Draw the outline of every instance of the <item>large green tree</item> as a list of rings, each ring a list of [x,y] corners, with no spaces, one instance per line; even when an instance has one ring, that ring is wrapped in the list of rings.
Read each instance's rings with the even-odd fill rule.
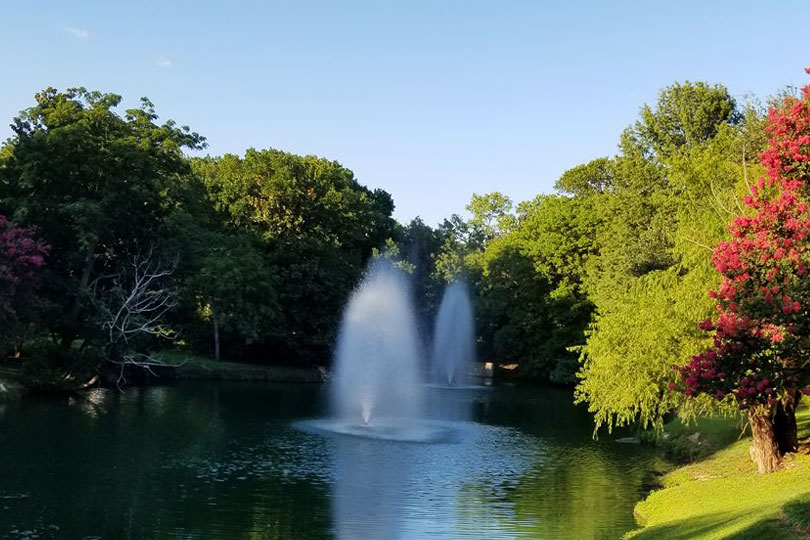
[[[177,179],[191,172],[182,150],[202,148],[205,143],[201,136],[170,121],[159,123],[154,106],[144,98],[139,108],[127,110],[121,115],[115,111],[122,97],[76,88],[62,92],[49,88],[36,95],[36,104],[19,115],[12,123],[13,134],[0,153],[0,209],[17,221],[34,225],[51,250],[43,276],[43,290],[52,305],[44,323],[68,349],[76,338],[91,339],[99,329],[90,297],[102,293],[111,282],[110,276],[120,272],[126,260],[159,244],[162,225],[176,204],[175,189]]]
[[[694,354],[705,346],[705,338],[694,326],[695,317],[707,317],[713,307],[703,288],[716,280],[711,268],[711,247],[725,234],[724,227],[746,191],[746,176],[754,173],[755,164],[750,161],[762,145],[762,116],[752,109],[741,122],[737,110],[711,116],[719,123],[711,128],[676,128],[704,135],[684,138],[662,136],[645,148],[624,144],[625,153],[617,157],[612,190],[602,199],[605,223],[597,235],[599,255],[590,260],[586,282],[590,297],[596,304],[595,320],[589,330],[576,398],[587,403],[600,427],[634,423],[660,426],[666,414],[685,403],[667,392],[667,385],[677,377],[672,367],[682,356]],[[716,100],[726,95],[720,88],[711,93],[700,85],[698,91],[681,94],[682,86],[663,94],[688,110],[728,111],[728,107],[717,107]],[[661,107],[647,110],[633,130],[653,132],[677,117],[688,123],[689,115],[672,115],[670,104]],[[709,103],[685,104],[683,94],[696,99],[709,99]],[[680,410],[686,414],[707,404],[703,400]],[[699,114],[694,121],[704,122]],[[661,118],[650,117],[660,112]]]
[[[393,202],[389,194],[381,190],[370,190],[357,181],[352,172],[336,162],[312,156],[300,156],[275,150],[250,150],[242,158],[234,155],[196,160],[193,166],[206,187],[209,199],[232,231],[256,235],[265,258],[271,265],[279,285],[276,298],[280,311],[278,321],[262,333],[263,347],[258,351],[265,360],[317,363],[327,363],[345,299],[360,277],[363,267],[375,248],[382,247],[394,233]]]

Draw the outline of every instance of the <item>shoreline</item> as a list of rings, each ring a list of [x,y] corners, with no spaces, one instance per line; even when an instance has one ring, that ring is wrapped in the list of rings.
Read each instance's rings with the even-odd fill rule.
[[[676,420],[666,427],[664,435],[656,449],[662,459],[670,465],[659,478],[659,484],[635,504],[633,513],[638,526],[625,534],[624,539],[642,539],[670,540],[682,539],[707,540],[729,538],[743,539],[796,540],[810,538],[810,458],[806,446],[810,432],[810,409],[805,403],[797,412],[800,428],[800,451],[786,456],[782,470],[766,475],[759,475],[749,456],[750,436],[740,437],[740,426],[735,418],[705,418],[687,426]]]
[[[325,368],[315,366],[303,367],[281,366],[249,364],[224,361],[196,357],[176,366],[161,367],[157,371],[161,378],[172,380],[242,381],[285,383],[324,383],[328,378],[328,374]]]
[[[164,352],[159,355],[167,360],[165,365],[151,367],[152,374],[141,369],[126,386],[182,381],[235,381],[277,383],[318,384],[326,382],[329,376],[328,371],[321,366],[307,366],[301,367],[251,364],[212,359],[174,351]],[[94,388],[115,386],[114,376],[106,375],[99,376],[99,381],[86,387],[72,389],[55,387],[37,389],[20,381],[16,373],[6,370],[0,380],[0,403],[18,400],[30,394],[43,393],[65,393],[80,392]]]

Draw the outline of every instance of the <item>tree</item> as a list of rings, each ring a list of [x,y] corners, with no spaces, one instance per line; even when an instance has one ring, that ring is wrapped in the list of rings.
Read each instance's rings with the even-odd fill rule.
[[[272,268],[279,284],[277,296],[279,319],[262,337],[260,353],[263,359],[301,363],[323,363],[328,361],[345,299],[360,277],[364,266],[375,248],[381,248],[394,233],[393,202],[389,194],[381,190],[370,190],[356,180],[353,173],[336,162],[312,156],[300,156],[275,150],[250,150],[242,158],[233,155],[195,160],[193,167],[207,189],[207,195],[229,230],[256,237],[263,257]]]
[[[713,138],[717,133],[718,127],[724,123],[731,124],[739,123],[742,119],[735,102],[723,85],[710,85],[703,82],[694,83],[687,81],[683,83],[676,83],[662,90],[659,95],[655,110],[646,104],[642,109],[640,119],[622,135],[621,147],[625,154],[631,154],[634,148],[647,156],[656,156],[660,159],[665,159],[681,149],[687,149]]]
[[[43,269],[42,290],[51,302],[43,324],[60,337],[62,346],[68,350],[77,336],[87,341],[99,336],[90,291],[99,289],[98,278],[119,273],[129,257],[150,245],[159,245],[162,223],[178,201],[174,197],[177,179],[191,172],[181,150],[203,148],[205,140],[185,127],[178,127],[171,120],[159,125],[153,104],[144,98],[140,108],[127,110],[122,118],[114,110],[121,100],[120,96],[75,88],[62,92],[49,88],[36,95],[36,105],[20,114],[12,123],[13,134],[0,153],[0,210],[17,221],[36,225],[39,235],[50,246],[49,265]]]
[[[176,305],[177,297],[176,291],[166,285],[175,268],[174,264],[167,265],[158,261],[151,249],[147,253],[134,255],[126,266],[115,276],[110,278],[111,286],[103,287],[104,280],[98,281],[93,294],[93,301],[97,309],[97,323],[103,331],[105,336],[103,350],[104,359],[120,367],[116,385],[125,382],[125,368],[130,365],[150,370],[152,366],[165,364],[152,355],[155,340],[172,338],[174,333],[165,323],[165,316]]]
[[[711,247],[725,237],[725,225],[741,203],[741,195],[747,192],[746,177],[757,169],[749,160],[761,147],[762,124],[759,112],[752,108],[740,123],[723,121],[712,130],[712,137],[669,148],[660,155],[630,145],[613,161],[610,191],[588,195],[600,218],[595,244],[596,254],[587,258],[583,285],[589,299],[595,304],[594,320],[588,329],[587,344],[583,347],[576,396],[577,402],[586,402],[596,421],[596,428],[632,424],[660,429],[666,417],[675,410],[687,418],[714,405],[706,400],[685,400],[681,395],[670,393],[666,388],[679,377],[672,366],[706,347],[706,336],[693,323],[710,315],[714,306],[704,291],[718,280],[711,264]],[[690,109],[705,107],[695,104]]]
[[[607,158],[598,158],[586,164],[577,166],[565,172],[554,185],[557,191],[568,194],[581,197],[609,192],[613,184],[614,168],[614,162]]]
[[[483,195],[473,194],[470,203],[465,207],[472,215],[468,222],[469,226],[476,236],[476,240],[483,244],[496,237],[508,231],[515,223],[515,218],[512,213],[513,203],[510,198],[499,192],[493,192]]]
[[[38,278],[49,249],[36,239],[34,232],[30,229],[15,226],[4,215],[0,215],[0,354],[4,354],[15,345],[19,348],[19,342],[25,323],[31,321],[37,300],[34,295]]]
[[[709,293],[716,301],[717,315],[702,322],[700,326],[711,334],[712,344],[680,369],[683,394],[687,396],[708,395],[717,400],[734,403],[748,414],[753,436],[751,455],[761,474],[776,470],[784,453],[795,450],[797,443],[794,409],[810,378],[810,323],[807,312],[810,301],[810,280],[806,277],[810,260],[810,212],[808,208],[808,183],[810,172],[810,90],[809,85],[802,89],[801,98],[787,98],[780,106],[769,111],[766,130],[770,136],[767,149],[760,157],[768,178],[762,177],[743,201],[755,213],[738,216],[730,227],[732,239],[720,243],[714,251],[713,263],[722,280],[720,288]]]
[[[220,360],[222,340],[239,348],[254,343],[260,343],[280,319],[278,300],[278,284],[271,266],[258,250],[245,237],[217,235],[200,261],[198,266],[188,280],[188,286],[192,292],[198,310],[211,324],[214,359]]]

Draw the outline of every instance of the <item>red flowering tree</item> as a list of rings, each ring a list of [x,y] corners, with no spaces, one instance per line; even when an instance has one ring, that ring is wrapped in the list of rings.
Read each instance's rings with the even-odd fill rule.
[[[34,282],[39,270],[44,264],[46,248],[35,240],[31,230],[13,225],[5,216],[0,215],[0,354],[5,354],[16,342],[19,337],[20,327],[24,314],[30,312]]]
[[[800,98],[791,97],[769,111],[767,126],[769,137],[767,149],[760,157],[767,173],[745,198],[745,204],[752,210],[750,214],[736,218],[730,228],[733,238],[718,245],[714,251],[713,264],[723,279],[720,289],[709,293],[716,301],[717,315],[699,326],[712,334],[713,345],[680,368],[683,393],[688,396],[706,394],[718,400],[732,402],[747,412],[753,435],[751,455],[761,473],[776,471],[785,452],[796,450],[797,442],[794,408],[810,380],[810,249],[810,213],[807,202],[810,198],[810,91],[809,84],[802,91]]]

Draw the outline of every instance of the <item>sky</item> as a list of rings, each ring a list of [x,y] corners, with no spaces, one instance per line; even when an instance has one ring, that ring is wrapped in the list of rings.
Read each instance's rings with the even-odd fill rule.
[[[472,194],[501,191],[517,202],[553,191],[554,182],[564,171],[598,157],[614,155],[620,132],[635,120],[644,103],[654,103],[660,90],[673,82],[688,80],[724,84],[739,101],[755,96],[763,100],[788,85],[803,86],[809,78],[802,69],[810,64],[810,2],[791,2],[775,9],[760,1],[603,2],[481,1],[249,1],[73,2],[0,0],[0,46],[3,68],[0,78],[0,141],[12,135],[8,124],[19,111],[34,104],[34,93],[49,86],[61,89],[77,86],[123,95],[122,109],[137,105],[140,96],[150,97],[161,117],[187,125],[207,138],[209,154],[242,153],[248,148],[271,148],[334,159],[353,171],[361,184],[390,191],[396,204],[395,217],[403,222],[419,216],[431,226],[464,209]]]

